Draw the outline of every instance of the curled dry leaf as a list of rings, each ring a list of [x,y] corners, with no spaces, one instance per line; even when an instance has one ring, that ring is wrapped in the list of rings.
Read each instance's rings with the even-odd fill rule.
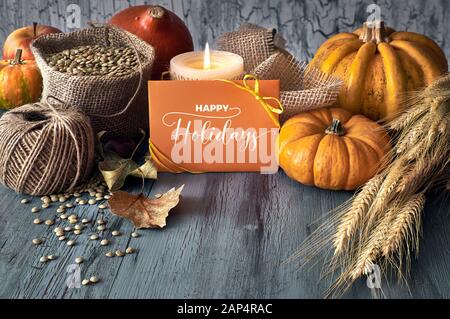
[[[105,159],[105,160],[99,163],[99,169],[103,176],[105,181],[112,192],[114,192],[122,188],[124,184],[127,177],[131,176],[148,179],[157,179],[157,172],[156,168],[150,158],[146,158],[146,162],[142,165],[139,165],[131,159],[124,159],[116,155],[111,153]]]
[[[132,195],[126,192],[122,191],[115,192],[109,202],[112,213],[118,216],[126,218],[131,220],[136,228],[164,228],[166,225],[166,219],[168,216],[170,210],[178,205],[180,196],[184,186],[184,185],[177,189],[173,188],[158,198],[147,198],[142,193],[138,195]]]
[[[143,137],[137,146],[130,158],[123,158],[114,152],[104,149],[100,139],[104,136],[106,132],[100,132],[97,137],[98,141],[98,150],[103,159],[103,161],[99,163],[99,169],[107,185],[112,192],[117,191],[122,188],[127,177],[130,176],[147,179],[157,179],[157,170],[150,157],[146,157],[144,165],[139,165],[132,159],[137,149],[145,137],[145,132],[142,130]]]
[[[149,156],[148,155],[145,159],[145,163],[131,172],[130,175],[135,177],[149,179],[157,179],[157,170]]]

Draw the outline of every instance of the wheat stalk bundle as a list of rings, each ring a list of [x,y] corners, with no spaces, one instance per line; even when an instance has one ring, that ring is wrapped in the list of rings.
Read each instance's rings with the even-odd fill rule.
[[[335,274],[332,285],[327,293],[328,297],[339,297],[359,278],[370,273],[375,264],[381,266],[382,273],[386,273],[393,268],[401,279],[408,273],[412,254],[418,252],[422,214],[426,199],[426,195],[433,187],[442,186],[450,191],[450,76],[446,76],[437,81],[405,102],[407,104],[406,111],[388,125],[393,137],[394,147],[386,160],[388,162],[384,169],[366,183],[354,197],[330,214],[327,220],[307,240],[294,257],[302,257],[306,263],[316,258],[326,258],[324,265],[326,270],[324,275]]]

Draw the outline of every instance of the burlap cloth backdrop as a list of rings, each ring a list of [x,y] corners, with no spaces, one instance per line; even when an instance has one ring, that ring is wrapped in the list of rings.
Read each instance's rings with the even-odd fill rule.
[[[285,40],[273,30],[269,30],[255,25],[246,23],[241,26],[238,30],[224,34],[218,39],[218,45],[221,50],[232,52],[238,54],[243,57],[245,73],[252,74],[261,79],[280,79],[280,99],[285,108],[285,112],[281,118],[282,121],[299,112],[316,108],[328,106],[332,105],[336,100],[342,84],[341,80],[311,68],[307,69],[307,63],[299,61],[284,49]]]
[[[154,60],[154,48],[130,33],[116,27],[108,26],[100,26],[64,34],[53,34],[42,36],[33,42],[32,49],[43,77],[44,86],[42,99],[46,100],[49,95],[55,97],[67,104],[80,109],[91,118],[92,126],[96,132],[104,130],[122,135],[129,136],[135,135],[140,128],[148,129],[148,110],[147,81],[151,79],[151,73]],[[81,76],[55,71],[48,65],[45,58],[50,55],[76,46],[97,45],[117,47],[126,46],[136,50],[139,54],[140,67],[133,73],[123,76],[106,75],[102,76]]]

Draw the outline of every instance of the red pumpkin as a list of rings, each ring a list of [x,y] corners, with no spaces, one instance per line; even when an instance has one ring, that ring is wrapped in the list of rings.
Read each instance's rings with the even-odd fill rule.
[[[39,70],[34,60],[22,60],[21,58],[22,50],[18,49],[14,60],[4,60],[0,61],[0,109],[9,109],[29,103],[38,101],[42,92],[42,78]]]
[[[187,52],[193,51],[193,43],[191,34],[182,20],[174,13],[160,6],[146,5],[141,5],[128,8],[113,16],[109,23],[113,25],[118,26],[136,35],[154,47],[156,52],[156,58],[153,70],[153,79],[161,79],[161,74],[169,69],[170,61],[174,56]]]
[[[62,33],[59,29],[50,26],[40,25],[34,22],[33,26],[29,26],[18,29],[10,34],[7,38],[4,44],[3,53],[3,59],[7,60],[11,60],[15,58],[16,50],[21,48],[22,52],[22,58],[25,60],[34,60],[34,56],[31,50],[30,46],[31,42],[37,38],[42,35],[53,33]]]

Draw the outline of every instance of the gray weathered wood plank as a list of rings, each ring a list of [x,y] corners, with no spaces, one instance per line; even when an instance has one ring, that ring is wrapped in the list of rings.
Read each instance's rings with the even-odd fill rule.
[[[42,24],[50,24],[64,31],[69,31],[66,24],[66,9],[68,4],[78,4],[81,9],[81,27],[86,27],[88,21],[105,22],[115,13],[132,5],[147,3],[160,4],[174,11],[183,19],[191,31],[196,49],[203,48],[207,40],[213,45],[220,34],[234,29],[244,22],[253,22],[269,28],[277,28],[286,39],[288,48],[301,59],[310,59],[321,44],[330,36],[338,32],[351,31],[359,27],[367,18],[366,8],[374,0],[341,0],[337,1],[293,0],[253,0],[249,1],[233,0],[164,0],[156,1],[134,0],[38,0],[0,0],[0,44],[4,41],[9,33],[18,28],[36,21]],[[384,0],[375,2],[381,7],[381,16],[387,24],[399,30],[408,30],[422,33],[430,37],[442,46],[448,56],[450,52],[450,13],[448,1],[442,0]]]
[[[130,240],[131,224],[106,213],[111,228],[120,229],[125,235],[113,239],[112,247],[125,248],[128,243],[139,250],[136,255],[109,259],[102,255],[107,249],[87,240],[88,231],[79,240],[79,245],[71,249],[51,238],[47,243],[50,247],[32,247],[30,242],[32,238],[46,232],[43,226],[32,225],[33,214],[17,203],[20,198],[4,188],[0,188],[0,206],[4,209],[0,217],[1,277],[0,296],[8,298],[240,298],[321,298],[327,286],[327,282],[318,282],[320,267],[300,271],[295,263],[282,264],[298,247],[311,230],[309,225],[349,197],[348,193],[322,191],[297,184],[281,172],[275,175],[265,175],[240,173],[191,175],[162,174],[153,186],[147,185],[144,194],[151,195],[163,192],[174,186],[186,185],[180,205],[171,212],[166,230],[141,230],[142,237]],[[441,298],[450,296],[450,285],[448,278],[450,271],[449,236],[446,230],[449,226],[448,201],[432,203],[426,207],[424,235],[420,257],[413,265],[410,281],[410,294],[406,286],[399,286],[393,281],[382,284],[387,297]],[[77,255],[85,255],[86,261],[81,267],[83,276],[97,274],[103,280],[98,285],[79,289],[67,289],[65,283],[67,277],[66,268]],[[345,296],[359,299],[371,296],[363,280]],[[37,261],[40,255],[51,252],[62,256],[57,261],[41,266]],[[96,212],[83,206],[83,215],[95,217]],[[140,190],[139,182],[134,181],[128,188],[136,192]]]

